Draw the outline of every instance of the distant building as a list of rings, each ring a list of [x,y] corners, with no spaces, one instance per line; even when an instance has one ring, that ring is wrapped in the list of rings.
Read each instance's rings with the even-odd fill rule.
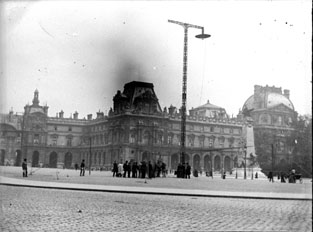
[[[289,138],[291,133],[294,129],[294,123],[297,119],[297,113],[294,108],[293,104],[290,99],[290,90],[284,90],[283,92],[281,88],[267,86],[263,87],[255,84],[254,89],[254,94],[247,99],[243,106],[241,114],[244,117],[253,119],[254,135],[256,150],[257,155],[263,163],[263,169],[271,169],[271,166],[286,166],[290,163],[292,151],[295,147],[295,141],[290,141]],[[272,155],[273,157],[273,163],[272,160]]]
[[[32,105],[25,105],[23,114],[13,114],[13,112],[0,116],[1,135],[0,133],[1,165],[20,165],[22,159],[26,157],[31,167],[72,168],[84,158],[88,167],[110,170],[114,161],[149,161],[156,162],[161,161],[166,163],[168,169],[176,169],[179,162],[181,126],[181,115],[174,106],[161,108],[152,83],[134,81],[126,84],[122,93],[119,89],[113,98],[113,107],[106,116],[100,111],[96,113],[96,118],[92,118],[92,114],[88,115],[86,119],[79,119],[77,111],[69,118],[64,117],[64,111],[59,112],[55,117],[48,117],[48,106],[39,106],[39,91],[35,90]],[[245,119],[231,118],[226,117],[226,111],[221,107],[215,106],[209,103],[190,110],[186,123],[186,153],[185,162],[189,162],[194,170],[207,172],[212,170],[218,172],[222,170],[229,171],[238,165],[243,163],[243,145],[250,141],[248,130],[253,129],[251,122]]]

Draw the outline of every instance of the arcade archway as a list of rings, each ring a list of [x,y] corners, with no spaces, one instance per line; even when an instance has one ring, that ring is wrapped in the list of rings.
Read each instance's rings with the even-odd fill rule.
[[[38,151],[34,151],[32,157],[32,167],[38,167],[39,165],[39,152]]]
[[[50,152],[49,163],[49,167],[52,168],[56,168],[57,166],[57,157],[58,159],[57,155],[58,156],[56,152],[52,152],[51,154]]]
[[[232,171],[231,170],[231,160],[229,156],[226,156],[224,159],[224,170],[228,172]]]
[[[72,154],[69,152],[68,151],[65,155],[64,162],[64,167],[67,168],[71,168],[72,164]]]
[[[15,166],[21,166],[21,162],[22,158],[21,150],[16,150],[16,155]]]
[[[220,171],[221,169],[221,159],[219,155],[217,155],[216,157],[215,155],[214,162],[214,171]]]
[[[201,170],[200,163],[200,157],[197,153],[195,156],[194,154],[193,161],[193,169],[199,171]]]
[[[5,150],[1,149],[0,161],[0,165],[4,165],[5,159]]]

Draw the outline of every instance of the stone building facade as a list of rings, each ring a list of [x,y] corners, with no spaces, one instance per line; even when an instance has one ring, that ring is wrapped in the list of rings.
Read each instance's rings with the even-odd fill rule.
[[[289,141],[290,136],[294,129],[294,123],[297,119],[297,113],[290,99],[290,91],[286,90],[282,91],[282,89],[274,86],[264,86],[254,85],[254,94],[247,99],[243,106],[243,114],[247,117],[251,117],[253,121],[256,155],[260,158],[263,157],[263,168],[271,168],[271,166],[285,165],[289,163],[291,159],[292,152],[296,145],[296,141]]]
[[[27,158],[29,164],[33,167],[72,168],[84,158],[88,167],[110,170],[114,161],[149,161],[156,162],[161,159],[167,165],[168,169],[176,169],[179,162],[180,146],[181,115],[178,109],[173,106],[161,108],[152,83],[139,82],[135,81],[125,84],[123,91],[118,90],[113,99],[113,106],[107,115],[99,111],[93,119],[91,114],[85,119],[79,119],[77,111],[70,118],[65,118],[63,110],[54,117],[48,116],[48,106],[40,106],[39,101],[39,92],[35,90],[32,105],[26,105],[22,115],[12,113],[1,115],[0,121],[1,131],[0,141],[1,157],[1,165],[20,165],[23,158]],[[244,155],[243,146],[248,144],[247,149],[255,145],[251,144],[251,136],[252,122],[243,117],[239,118],[228,118],[225,109],[213,105],[209,103],[192,109],[186,119],[186,154],[185,161],[189,163],[195,171],[230,171],[239,164],[243,163]]]

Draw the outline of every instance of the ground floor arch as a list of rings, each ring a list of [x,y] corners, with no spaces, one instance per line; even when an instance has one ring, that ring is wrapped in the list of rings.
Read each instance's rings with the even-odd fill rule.
[[[65,154],[64,161],[64,167],[67,168],[71,168],[72,164],[72,157],[73,159],[72,153],[68,152]]]
[[[39,152],[38,151],[34,151],[32,155],[32,167],[39,167]]]
[[[4,149],[1,149],[0,160],[0,165],[4,165],[5,161],[5,155],[6,153]]]
[[[21,166],[22,160],[22,155],[21,150],[16,150],[16,155],[15,166]]]
[[[207,172],[211,171],[212,167],[211,160],[211,156],[209,155],[205,155],[204,158],[204,171]]]
[[[214,171],[220,171],[221,169],[221,157],[218,155],[217,154],[214,158]]]
[[[49,158],[49,167],[52,168],[57,168],[57,166],[58,154],[55,152],[51,152]]]
[[[231,171],[231,160],[229,156],[225,156],[224,161],[224,171],[229,172]]]
[[[197,154],[193,156],[193,169],[199,171],[201,170],[200,161],[200,155]]]
[[[179,162],[179,154],[177,153],[172,155],[171,156],[171,169],[176,170],[178,166]]]

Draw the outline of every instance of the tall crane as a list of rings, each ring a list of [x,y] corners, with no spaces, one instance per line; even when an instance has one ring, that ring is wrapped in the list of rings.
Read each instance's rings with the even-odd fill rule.
[[[199,26],[181,22],[176,21],[172,20],[168,20],[169,24],[170,23],[178,24],[184,28],[184,42],[183,63],[183,74],[182,93],[182,97],[181,118],[181,139],[180,162],[182,165],[185,161],[185,147],[186,127],[186,110],[187,90],[187,66],[188,46],[188,28],[192,28],[201,29],[202,33],[198,35],[196,35],[196,38],[203,39],[208,38],[211,36],[207,34],[204,34],[204,27]]]

